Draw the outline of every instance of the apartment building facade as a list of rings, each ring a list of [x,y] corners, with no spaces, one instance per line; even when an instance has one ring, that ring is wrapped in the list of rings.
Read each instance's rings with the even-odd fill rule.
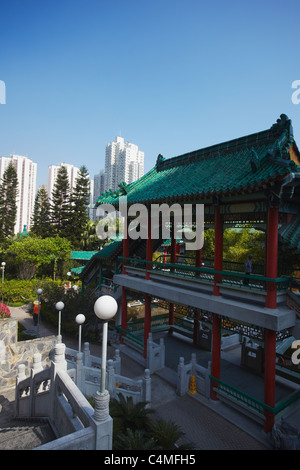
[[[109,143],[106,145],[105,160],[105,190],[111,189],[116,191],[120,182],[124,181],[128,184],[138,179],[144,175],[144,153],[139,149],[137,145],[129,142],[125,142],[124,138],[117,136],[114,141]]]
[[[0,157],[0,179],[2,179],[4,173],[11,162],[15,168],[17,173],[18,183],[17,213],[16,218],[15,228],[14,230],[15,234],[22,232],[25,224],[30,229],[36,191],[36,186],[37,164],[27,157],[13,154],[8,157]]]

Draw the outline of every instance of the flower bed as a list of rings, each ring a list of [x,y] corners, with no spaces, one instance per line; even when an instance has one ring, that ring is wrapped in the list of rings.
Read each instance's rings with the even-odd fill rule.
[[[0,319],[9,318],[11,317],[10,308],[9,310],[8,306],[2,303],[0,303]]]

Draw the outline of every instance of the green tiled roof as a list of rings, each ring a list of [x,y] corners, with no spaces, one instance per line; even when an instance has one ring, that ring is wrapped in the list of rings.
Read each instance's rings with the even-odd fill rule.
[[[118,256],[122,248],[122,239],[117,237],[116,236],[117,239],[111,241],[100,250],[93,255],[86,265],[81,267],[82,268],[80,272],[78,272],[78,275],[82,276],[83,275],[96,263],[98,262],[111,260],[113,257]]]
[[[73,251],[71,254],[71,259],[74,260],[89,260],[98,252],[96,251]]]
[[[113,255],[115,254],[116,250],[118,250],[122,245],[122,239],[118,240],[111,241],[106,245],[98,252],[94,255],[94,258],[108,259],[109,258]]]
[[[81,267],[71,268],[71,273],[75,275],[80,275],[83,270],[86,267],[84,266],[79,266]]]
[[[99,197],[97,204],[108,203],[118,206],[119,197],[126,194],[128,204],[139,203],[158,203],[176,201],[184,201],[190,198],[201,200],[208,197],[225,195],[246,190],[255,190],[272,181],[282,178],[291,172],[298,173],[299,169],[291,159],[287,149],[293,144],[298,152],[293,136],[291,122],[285,115],[281,115],[277,122],[268,130],[202,149],[176,157],[168,159],[158,156],[155,167],[138,180],[128,185],[122,183],[118,191],[108,191]]]

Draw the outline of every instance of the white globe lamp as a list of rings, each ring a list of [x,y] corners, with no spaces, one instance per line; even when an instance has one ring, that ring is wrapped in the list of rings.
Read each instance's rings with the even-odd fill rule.
[[[118,305],[116,301],[112,296],[105,295],[98,298],[94,305],[94,311],[97,317],[103,321],[104,321],[103,326],[102,349],[101,379],[101,383],[100,394],[104,395],[108,392],[105,390],[106,368],[107,344],[108,321],[110,321],[115,315],[117,313]]]

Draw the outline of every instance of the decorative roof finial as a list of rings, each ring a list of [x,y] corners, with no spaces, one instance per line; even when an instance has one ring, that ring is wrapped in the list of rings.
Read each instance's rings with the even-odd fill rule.
[[[160,169],[162,165],[165,160],[165,159],[160,153],[157,158],[156,164],[156,168],[159,170]]]

